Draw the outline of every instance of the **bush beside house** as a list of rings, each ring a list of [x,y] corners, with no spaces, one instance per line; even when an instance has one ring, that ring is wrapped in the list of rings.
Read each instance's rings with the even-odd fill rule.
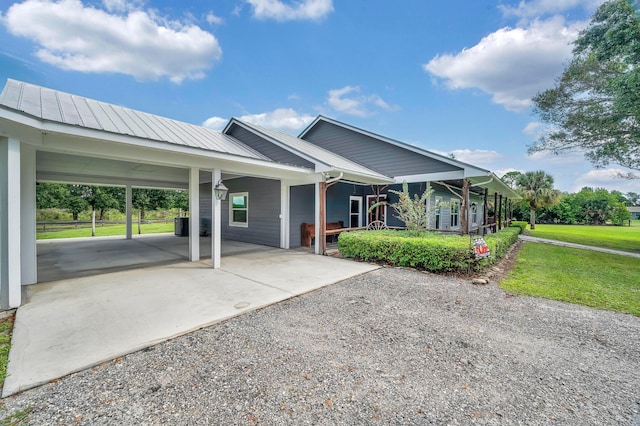
[[[342,255],[364,261],[385,263],[394,266],[409,267],[434,272],[467,272],[481,269],[486,266],[496,263],[503,257],[511,245],[517,241],[518,235],[521,231],[521,227],[508,227],[496,233],[485,236],[485,240],[491,252],[491,257],[479,260],[475,258],[472,241],[469,236],[451,235],[445,235],[425,232],[421,233],[402,231],[385,230],[375,231],[358,231],[343,233],[339,236],[338,245],[339,250]]]

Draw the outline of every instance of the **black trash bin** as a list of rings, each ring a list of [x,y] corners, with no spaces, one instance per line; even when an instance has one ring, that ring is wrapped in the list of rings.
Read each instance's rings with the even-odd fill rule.
[[[174,219],[174,231],[176,236],[184,237],[185,236],[189,236],[189,218],[187,217],[178,217]]]

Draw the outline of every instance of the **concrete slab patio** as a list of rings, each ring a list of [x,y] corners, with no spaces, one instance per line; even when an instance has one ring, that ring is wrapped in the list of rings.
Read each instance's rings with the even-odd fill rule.
[[[246,244],[228,243],[227,248],[233,255],[222,257],[222,268],[214,270],[205,262],[174,261],[170,264],[84,276],[34,285],[27,288],[27,302],[17,310],[7,378],[3,390],[3,397],[138,350],[240,314],[376,269],[377,266],[307,253],[303,251],[278,249]]]

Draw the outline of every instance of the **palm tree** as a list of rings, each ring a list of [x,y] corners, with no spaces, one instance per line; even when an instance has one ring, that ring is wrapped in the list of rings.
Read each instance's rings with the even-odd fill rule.
[[[518,176],[516,181],[519,192],[525,201],[529,203],[530,211],[530,228],[535,230],[536,211],[538,208],[556,205],[560,201],[562,194],[559,190],[553,188],[554,181],[552,176],[548,175],[543,171],[539,170],[540,171],[526,172]]]

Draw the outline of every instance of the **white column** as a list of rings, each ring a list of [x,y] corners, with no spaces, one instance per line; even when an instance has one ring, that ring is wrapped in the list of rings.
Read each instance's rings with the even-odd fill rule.
[[[315,185],[315,217],[314,221],[315,225],[315,244],[314,248],[315,254],[321,254],[320,233],[320,182],[316,182]]]
[[[200,235],[199,200],[200,189],[199,180],[199,168],[193,167],[190,168],[189,183],[189,260],[193,262],[201,260],[200,259],[199,233]]]
[[[281,181],[281,199],[280,228],[281,232],[280,239],[280,247],[284,249],[290,249],[290,184],[284,181]]]
[[[214,190],[215,186],[221,179],[221,170],[216,168],[212,173],[212,192],[211,196],[212,202],[211,233],[211,240],[212,248],[211,246],[212,268],[220,268],[221,264],[221,201],[216,198]]]
[[[21,220],[21,195],[20,182],[21,178],[20,167],[20,141],[11,138],[0,139],[0,270],[0,307],[6,309],[20,306],[21,302],[21,234],[20,230]]]
[[[21,144],[20,150],[21,198],[20,196],[21,210],[21,222],[20,226],[21,240],[21,275],[22,285],[34,284],[37,283],[37,256],[36,233],[36,152],[35,147],[25,144]]]
[[[125,190],[126,218],[126,239],[132,239],[132,186],[128,183]]]

